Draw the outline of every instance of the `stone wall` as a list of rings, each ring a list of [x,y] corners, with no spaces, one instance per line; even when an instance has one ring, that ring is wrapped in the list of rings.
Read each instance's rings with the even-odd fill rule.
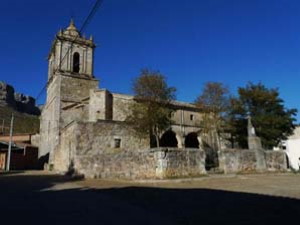
[[[60,143],[54,151],[54,169],[61,172],[66,172],[70,170],[74,170],[80,174],[90,178],[100,177],[105,178],[120,178],[135,179],[179,177],[188,176],[195,176],[205,174],[205,152],[199,149],[175,149],[169,148],[153,149],[149,150],[148,138],[143,139],[136,137],[131,129],[125,123],[119,122],[99,121],[95,123],[89,122],[73,122],[61,131]],[[120,146],[115,146],[115,139],[120,139]]]
[[[286,153],[283,151],[265,151],[266,162],[268,170],[271,171],[286,171],[287,169],[287,162]]]
[[[88,110],[88,105],[84,104],[76,104],[76,106],[68,108],[67,104],[66,102],[62,102],[61,105],[66,107],[63,107],[60,112],[60,118],[61,116],[60,123],[60,127],[63,128],[67,125],[74,121],[86,121],[89,119],[88,114],[89,108]]]
[[[220,155],[220,164],[223,168],[225,174],[232,173],[237,173],[241,172],[242,173],[255,172],[259,171],[257,163],[257,159],[256,150],[231,149],[227,149],[222,151]],[[285,153],[281,151],[264,151],[264,157],[267,167],[267,171],[286,171],[287,167],[286,158]]]
[[[88,120],[92,122],[96,122],[98,120],[111,120],[112,118],[112,97],[111,93],[104,89],[92,89],[94,90],[90,90],[90,94],[89,105],[88,104],[89,110],[89,118]]]
[[[133,102],[133,96],[119,94],[113,93],[112,96],[112,112],[113,116],[112,119],[116,121],[124,121],[129,114],[130,112],[130,106]]]
[[[140,138],[135,135],[135,133],[126,123],[114,121],[99,120],[96,122],[78,122],[76,130],[77,136],[78,145],[76,151],[76,155],[92,155],[109,152],[120,151],[131,151],[144,150],[149,148],[149,142],[148,138]],[[120,146],[118,147],[115,146],[115,142],[116,138],[120,140]]]
[[[75,153],[76,153],[76,149],[78,145],[77,136],[81,134],[79,133],[77,129],[78,129],[77,123],[73,122],[63,129],[62,128],[61,134],[60,141],[58,145],[54,150],[53,155],[53,168],[58,171],[63,172],[67,172],[72,166],[73,161]]]
[[[205,163],[205,154],[198,149],[187,149],[183,150],[175,149],[160,149],[155,149],[143,151],[132,151],[109,153],[87,156],[77,156],[74,163],[76,171],[88,178],[108,178],[143,179],[155,179],[172,178],[190,176],[198,176],[206,174],[204,163]]]
[[[129,179],[150,178],[155,178],[156,174],[156,156],[153,152],[147,151],[138,151],[134,152],[130,151],[121,152],[101,153],[100,154],[84,156],[85,155],[77,156],[75,159],[74,165],[76,172],[83,175],[87,178],[125,178]]]
[[[40,119],[40,137],[39,154],[39,158],[44,157],[50,154],[58,143],[59,134],[60,118],[60,110],[61,104],[59,96],[60,90],[60,76],[55,76],[52,81],[47,88],[47,100],[45,105],[44,105]]]
[[[184,125],[193,127],[194,125],[199,126],[203,117],[203,115],[199,112],[190,108],[184,108],[180,109],[177,109],[174,111],[173,118],[172,118],[176,125],[177,124],[184,124]]]
[[[47,89],[47,100],[42,112],[41,118],[40,131],[41,142],[40,145],[39,157],[41,157],[50,154],[50,163],[52,163],[52,153],[59,143],[60,130],[73,121],[88,119],[88,109],[82,101],[84,98],[88,98],[90,93],[90,89],[95,89],[98,85],[98,81],[93,79],[87,79],[83,77],[73,75],[61,72],[54,75],[49,82]],[[69,107],[75,103],[77,107]]]
[[[98,80],[96,80],[92,78],[84,78],[83,76],[79,75],[74,75],[66,73],[62,73],[58,75],[61,77],[60,86],[60,98],[65,101],[76,102],[80,102],[84,98],[86,98],[90,96],[90,90],[97,89],[99,84]]]
[[[66,171],[72,162],[76,157],[101,155],[102,154],[143,150],[148,149],[149,145],[148,139],[139,138],[135,136],[132,130],[124,122],[117,122],[100,120],[96,122],[77,122],[75,121],[60,131],[61,133],[60,142],[54,152],[54,166],[57,171]],[[120,141],[120,145],[116,147],[116,142]]]
[[[197,176],[201,175],[206,174],[205,165],[205,151],[198,149],[185,149],[167,148],[155,149],[156,169],[156,178],[169,178],[193,176]]]

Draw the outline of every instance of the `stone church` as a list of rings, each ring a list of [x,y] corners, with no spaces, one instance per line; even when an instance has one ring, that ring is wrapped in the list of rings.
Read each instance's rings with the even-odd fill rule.
[[[73,21],[71,21],[70,25],[65,29],[58,32],[52,45],[48,59],[49,63],[47,93],[47,98],[41,115],[40,138],[40,157],[49,155],[49,163],[55,170],[62,171],[67,171],[71,165],[76,167],[77,158],[91,156],[95,157],[105,153],[109,154],[113,152],[134,152],[150,149],[150,140],[137,138],[124,122],[127,115],[129,106],[134,100],[133,96],[115,93],[99,87],[99,82],[94,74],[94,52],[96,46],[92,37],[86,38],[80,34]],[[173,105],[175,112],[173,116],[174,123],[171,128],[164,133],[161,137],[162,147],[185,148],[200,148],[201,140],[199,136],[200,129],[199,124],[201,118],[201,114],[197,108],[192,104],[175,101]]]
[[[129,107],[134,101],[134,96],[115,93],[99,87],[99,82],[94,73],[94,52],[96,46],[92,37],[87,38],[80,34],[72,20],[68,27],[58,32],[52,44],[48,59],[49,63],[47,90],[47,98],[41,114],[40,137],[40,148],[39,152],[40,158],[48,158],[48,168],[61,172],[73,171],[87,177],[130,178],[157,178],[200,175],[206,173],[206,166],[208,155],[204,148],[204,137],[200,136],[202,130],[199,126],[202,115],[198,108],[192,104],[175,101],[171,106],[175,111],[173,115],[173,125],[161,135],[161,148],[151,148],[150,139],[137,137],[132,129],[124,120],[130,112]],[[229,166],[235,165],[237,170],[246,163],[235,163],[244,160],[255,169],[255,155],[253,151],[242,155],[240,151],[231,151],[220,164],[227,162]],[[237,161],[232,162],[234,156]],[[252,158],[249,162],[249,154]],[[207,140],[205,146],[209,145]]]

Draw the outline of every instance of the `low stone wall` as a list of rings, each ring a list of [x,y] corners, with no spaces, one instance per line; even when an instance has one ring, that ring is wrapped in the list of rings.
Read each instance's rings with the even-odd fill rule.
[[[265,151],[266,162],[268,170],[269,171],[286,171],[287,169],[287,162],[286,153],[283,151]]]
[[[221,164],[223,168],[225,174],[232,173],[237,173],[242,172],[242,173],[262,171],[258,169],[257,155],[255,150],[233,149],[226,149],[221,152],[220,157]],[[266,171],[286,171],[287,167],[286,159],[284,151],[264,151],[264,159],[266,163]]]
[[[206,174],[205,165],[205,151],[198,149],[183,149],[170,148],[166,149],[156,149],[155,153],[157,162],[156,168],[156,178],[172,178],[176,177],[197,176]]]
[[[114,153],[99,154],[95,155],[79,156],[76,157],[74,163],[74,168],[76,172],[83,175],[88,178],[115,178],[138,179],[157,179],[190,176],[197,176],[206,174],[205,167],[205,156],[204,152],[197,149],[172,149],[160,148],[158,149],[153,149],[145,151],[134,151]]]
[[[132,152],[128,151],[130,152],[109,153],[93,155],[79,156],[76,157],[74,163],[74,168],[77,173],[83,175],[87,178],[123,178],[132,179],[147,178],[151,178],[155,177],[156,171],[156,161],[155,156],[152,152],[148,151],[140,152]]]

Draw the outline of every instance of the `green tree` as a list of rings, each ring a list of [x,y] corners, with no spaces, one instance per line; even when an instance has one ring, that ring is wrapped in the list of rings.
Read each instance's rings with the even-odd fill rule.
[[[167,83],[164,75],[157,71],[151,71],[147,69],[143,69],[138,77],[134,80],[132,88],[133,89],[135,102],[131,106],[129,115],[126,120],[134,129],[139,136],[155,136],[156,142],[156,146],[159,147],[159,138],[162,132],[163,132],[171,126],[172,122],[171,118],[172,116],[173,110],[170,106],[170,103],[175,99],[176,89],[173,87],[169,87]]]
[[[204,114],[200,125],[203,129],[203,132],[207,134],[215,137],[217,143],[217,149],[220,149],[220,139],[225,132],[226,124],[226,119],[229,107],[229,91],[227,87],[223,84],[218,82],[207,82],[204,86],[202,92],[198,97],[195,102],[196,105],[203,110]]]
[[[263,146],[268,149],[278,145],[281,140],[285,140],[290,134],[292,134],[295,127],[294,122],[296,121],[295,117],[297,113],[297,109],[285,109],[284,102],[279,96],[279,89],[269,89],[261,83],[255,84],[249,82],[246,87],[238,89],[238,98],[231,99],[231,108],[230,117],[231,131],[237,142],[239,143],[240,147],[247,147],[247,116],[251,116],[253,124],[256,130],[257,135],[261,138]]]

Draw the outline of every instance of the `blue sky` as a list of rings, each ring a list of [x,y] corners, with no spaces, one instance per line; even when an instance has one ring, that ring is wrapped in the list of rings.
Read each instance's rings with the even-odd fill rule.
[[[105,0],[85,32],[88,35],[92,34],[97,45],[95,61],[95,75],[100,81],[100,87],[121,93],[131,93],[131,80],[138,75],[141,68],[148,68],[160,71],[167,76],[169,84],[178,87],[177,100],[192,102],[201,91],[203,84],[208,81],[215,81],[222,82],[229,86],[234,95],[238,86],[245,86],[248,81],[256,82],[260,81],[269,87],[278,87],[287,107],[300,109],[300,98],[299,94],[300,76],[300,0],[294,0],[136,0]],[[47,80],[47,63],[46,59],[54,36],[59,29],[66,27],[69,23],[70,17],[74,17],[76,23],[79,28],[96,0],[1,0],[0,14],[1,40],[1,50],[0,54],[1,68],[0,79],[13,85],[16,90],[36,97]],[[44,95],[38,102],[43,103]]]

